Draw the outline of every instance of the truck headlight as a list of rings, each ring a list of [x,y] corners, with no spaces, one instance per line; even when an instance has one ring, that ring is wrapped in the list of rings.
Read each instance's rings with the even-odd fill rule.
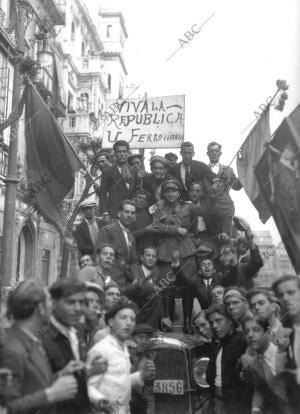
[[[206,380],[206,371],[209,360],[209,358],[207,357],[203,357],[201,358],[196,360],[193,365],[193,375],[194,379],[198,386],[199,386],[203,388],[209,388],[209,386]]]

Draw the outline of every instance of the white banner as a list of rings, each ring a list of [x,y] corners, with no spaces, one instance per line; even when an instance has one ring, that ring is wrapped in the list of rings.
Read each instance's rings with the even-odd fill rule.
[[[179,148],[184,140],[184,95],[177,95],[173,96],[108,101],[108,106],[102,118],[104,122],[103,148],[111,148],[117,140],[126,140],[132,149],[137,148]]]

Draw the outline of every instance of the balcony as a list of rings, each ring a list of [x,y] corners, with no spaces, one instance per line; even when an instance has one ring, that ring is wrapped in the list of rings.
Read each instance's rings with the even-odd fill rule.
[[[10,24],[7,15],[4,10],[0,7],[0,32],[4,41],[14,48],[16,45],[16,36],[15,31],[14,31],[9,28]]]
[[[86,112],[78,113],[78,112],[73,114],[69,113],[64,121],[62,125],[63,127],[63,131],[67,134],[73,137],[77,136],[78,137],[95,138],[98,134],[98,124],[92,115]]]
[[[49,16],[51,20],[53,26],[59,25],[63,27],[66,23],[66,0],[39,0],[42,5],[42,6]]]
[[[77,60],[77,65],[79,72],[83,74],[94,73],[100,73],[101,71],[101,64],[102,64],[100,56],[96,56],[86,56],[75,59]]]

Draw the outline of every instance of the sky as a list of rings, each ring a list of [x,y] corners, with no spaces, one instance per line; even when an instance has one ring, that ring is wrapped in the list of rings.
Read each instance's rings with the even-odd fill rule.
[[[286,79],[290,87],[288,91],[289,97],[283,113],[271,110],[271,129],[273,133],[284,117],[288,115],[300,101],[300,37],[299,20],[300,4],[299,0],[169,0],[84,0],[94,19],[100,6],[122,11],[129,36],[126,43],[125,59],[129,75],[126,83],[140,86],[132,97],[137,97],[147,92],[148,97],[185,94],[185,141],[192,141],[195,147],[195,159],[207,162],[206,147],[209,142],[214,140],[223,145],[221,163],[228,165],[251,129],[242,132],[255,118],[254,111],[276,92],[276,79]],[[270,230],[276,244],[280,239],[272,218],[264,225],[260,222],[256,211],[242,189],[238,192],[231,191],[237,214],[249,221],[253,230]],[[193,25],[202,26],[199,33],[189,40],[184,36]],[[180,38],[189,42],[180,44]],[[170,57],[178,49],[177,53]],[[235,168],[235,162],[231,165]]]

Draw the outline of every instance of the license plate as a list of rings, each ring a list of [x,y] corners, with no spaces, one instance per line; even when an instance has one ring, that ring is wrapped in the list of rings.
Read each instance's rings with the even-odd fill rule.
[[[184,391],[183,380],[155,380],[154,383],[154,393],[163,394],[183,395]]]

